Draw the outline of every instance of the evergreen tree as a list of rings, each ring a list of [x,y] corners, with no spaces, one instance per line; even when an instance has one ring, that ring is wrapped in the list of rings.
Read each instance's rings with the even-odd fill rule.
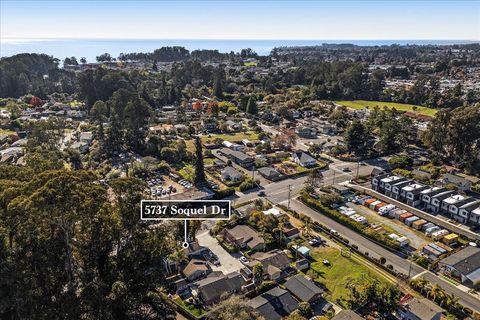
[[[255,115],[258,113],[257,103],[256,99],[254,95],[251,95],[248,101],[246,109],[246,112],[250,114]]]
[[[204,167],[202,149],[200,138],[197,135],[195,142],[196,152],[195,173],[194,184],[197,186],[201,186],[206,184],[206,179],[204,169]]]

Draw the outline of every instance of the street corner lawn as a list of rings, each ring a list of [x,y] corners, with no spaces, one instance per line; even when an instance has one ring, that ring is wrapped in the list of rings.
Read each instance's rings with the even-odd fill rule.
[[[328,300],[342,304],[341,302],[350,300],[350,296],[347,284],[353,279],[358,279],[363,275],[368,275],[372,277],[378,277],[367,268],[367,267],[357,263],[350,258],[342,255],[341,250],[329,247],[324,248],[316,248],[312,250],[311,255],[315,262],[311,263],[311,268],[308,272],[308,275],[315,279],[318,282],[322,284],[327,288],[325,296]],[[330,264],[326,265],[322,264],[324,259],[328,260]]]
[[[413,112],[424,115],[432,117],[436,114],[438,110],[436,109],[408,104],[388,102],[374,101],[356,100],[351,101],[334,101],[337,103],[346,107],[354,109],[362,109],[366,107],[372,110],[376,106],[382,109],[385,105],[388,108],[394,108],[400,111],[406,111]]]

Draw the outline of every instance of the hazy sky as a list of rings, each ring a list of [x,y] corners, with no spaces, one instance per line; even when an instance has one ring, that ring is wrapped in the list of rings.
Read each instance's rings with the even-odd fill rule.
[[[1,39],[12,38],[149,38],[163,39],[167,38],[202,39],[297,39],[301,40],[314,39],[334,40],[377,39],[480,40],[480,1],[319,1],[219,1],[125,1],[26,1],[0,0]]]

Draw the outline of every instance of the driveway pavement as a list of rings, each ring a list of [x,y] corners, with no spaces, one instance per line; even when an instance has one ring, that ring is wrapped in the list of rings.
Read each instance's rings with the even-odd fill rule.
[[[220,266],[211,265],[212,271],[221,271],[225,274],[228,274],[232,272],[238,271],[243,268],[243,264],[238,260],[227,252],[223,247],[221,247],[217,240],[209,234],[209,230],[201,230],[197,233],[196,238],[200,245],[209,248],[218,258],[220,262]]]

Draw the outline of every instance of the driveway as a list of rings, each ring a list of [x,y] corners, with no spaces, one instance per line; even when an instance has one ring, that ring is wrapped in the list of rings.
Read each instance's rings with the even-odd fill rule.
[[[202,230],[197,233],[196,238],[199,244],[210,249],[218,258],[220,262],[220,266],[211,265],[212,271],[220,271],[226,274],[237,271],[244,267],[242,263],[234,257],[227,252],[223,247],[221,247],[217,240],[209,234],[209,230]]]

